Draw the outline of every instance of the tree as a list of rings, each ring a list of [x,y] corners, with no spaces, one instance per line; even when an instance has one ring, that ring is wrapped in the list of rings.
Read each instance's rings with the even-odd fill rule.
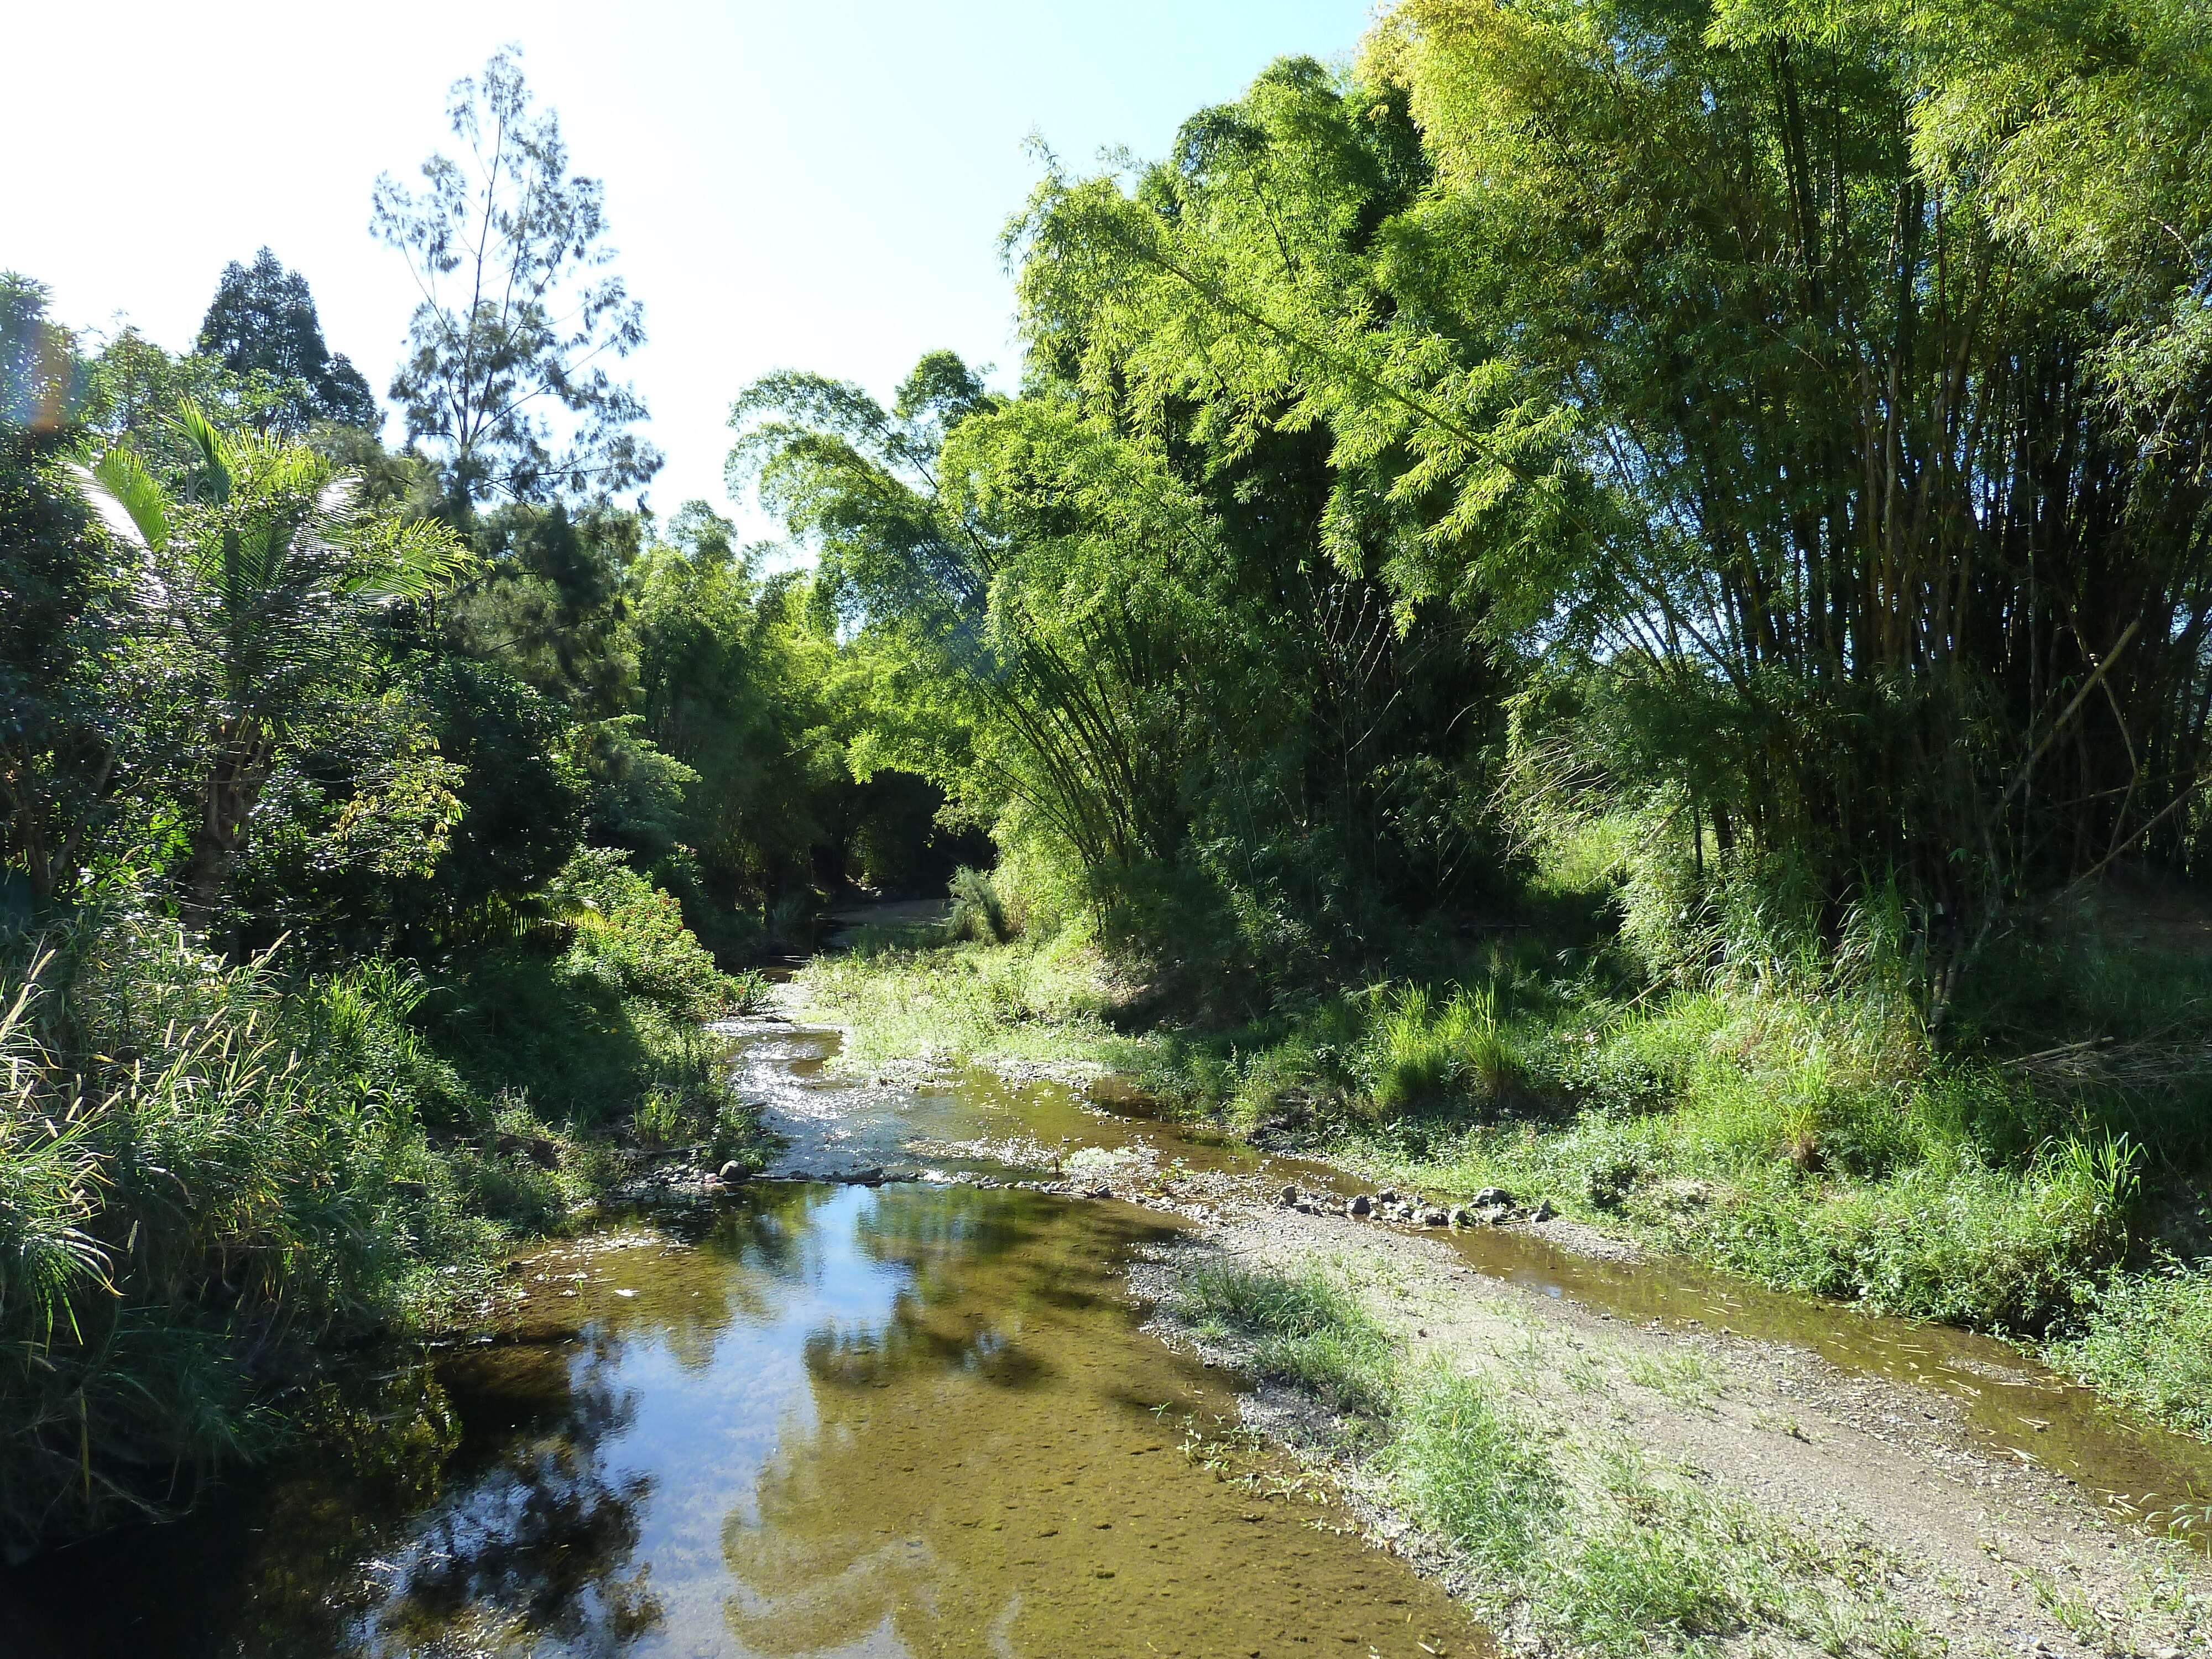
[[[20,880],[34,910],[67,896],[101,825],[115,809],[125,739],[141,710],[126,677],[135,610],[127,572],[94,528],[60,458],[76,436],[87,374],[72,338],[45,316],[45,288],[9,272],[0,275],[0,890]]]
[[[449,496],[465,514],[491,495],[542,501],[561,492],[607,495],[643,486],[661,465],[659,452],[629,429],[647,418],[642,400],[609,374],[609,360],[623,357],[645,342],[642,309],[612,271],[600,181],[573,174],[554,112],[533,112],[515,46],[495,52],[481,76],[455,82],[447,107],[453,134],[467,147],[466,163],[434,154],[422,167],[426,187],[417,195],[385,174],[374,190],[372,233],[407,258],[422,295],[410,324],[410,349],[390,388],[404,413],[410,437],[434,446],[446,468]],[[568,417],[556,433],[554,410]]]
[[[78,416],[84,396],[88,370],[68,331],[52,322],[45,313],[49,293],[45,285],[14,271],[0,271],[0,426],[51,434],[66,429]]]
[[[298,433],[317,420],[373,429],[381,422],[369,385],[346,356],[330,353],[306,277],[285,268],[264,246],[250,267],[234,261],[226,266],[198,335],[198,349],[241,379],[259,372],[284,387],[277,414],[284,428]]]
[[[1448,602],[1493,647],[1546,659],[1583,693],[1540,742],[1535,794],[1597,776],[1692,862],[1711,837],[1728,867],[1831,935],[1854,896],[1895,880],[1943,984],[1995,919],[2026,891],[2086,877],[2136,846],[2179,854],[2212,750],[2212,544],[2206,533],[2202,178],[2207,100],[2177,9],[2130,0],[2078,39],[2065,19],[1965,3],[1669,6],[1611,0],[1536,10],[1488,0],[1401,0],[1374,33],[1353,82],[1279,64],[1237,106],[1188,125],[1176,157],[1136,180],[1050,181],[1026,223],[1025,319],[1038,349],[1094,402],[1158,429],[1200,403],[1232,443],[1324,430],[1334,472],[1328,550],[1348,571],[1373,547],[1400,606]],[[1410,191],[1362,191],[1359,151],[1388,163],[1394,145],[1329,137],[1397,125],[1419,140]]]
[[[465,566],[466,550],[444,526],[362,507],[357,483],[306,447],[262,435],[220,431],[195,404],[182,405],[176,422],[195,462],[179,484],[161,483],[128,446],[112,448],[79,477],[110,532],[145,560],[145,579],[196,679],[185,699],[204,723],[193,737],[198,810],[185,881],[188,906],[203,929],[214,927],[230,866],[246,840],[258,801],[289,736],[315,711],[319,698],[344,679],[360,648],[362,612],[393,599],[422,598],[445,584]]]

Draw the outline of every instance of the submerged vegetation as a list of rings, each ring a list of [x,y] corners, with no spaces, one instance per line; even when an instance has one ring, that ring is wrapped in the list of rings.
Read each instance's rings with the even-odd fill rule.
[[[2032,1337],[2112,1391],[2200,1431],[2212,1356],[2207,750],[2211,734],[2211,83],[2195,9],[2157,0],[2077,9],[1398,0],[1346,68],[1290,58],[1187,124],[1163,160],[1079,178],[1054,164],[1007,232],[1026,349],[1016,391],[933,351],[890,398],[799,371],[734,390],[730,477],[785,521],[790,549],[745,548],[705,502],[646,509],[659,459],[616,363],[644,339],[644,313],[612,271],[605,203],[505,51],[452,94],[460,159],[376,185],[374,228],[424,292],[392,385],[403,448],[274,254],[227,271],[195,352],[72,333],[28,276],[0,276],[0,1006],[9,1011],[0,1152],[0,1532],[51,1538],[155,1502],[282,1429],[315,1350],[454,1316],[507,1238],[555,1224],[627,1148],[757,1149],[702,1024],[761,1000],[760,965],[811,950],[832,900],[948,890],[952,939],[862,938],[809,982],[861,1028],[858,1054],[1081,1056],[1137,1070],[1189,1109],[1432,1186],[1498,1184],[1792,1288]],[[1359,1407],[1406,1436],[1510,1439],[1481,1402],[1401,1379]],[[1370,1356],[1292,1298],[1271,1342],[1350,1401]],[[1620,1504],[1695,1504],[1617,1470]]]

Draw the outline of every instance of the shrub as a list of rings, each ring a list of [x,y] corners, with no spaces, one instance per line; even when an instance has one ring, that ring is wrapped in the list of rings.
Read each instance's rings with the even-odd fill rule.
[[[2212,1439],[2212,1261],[2199,1261],[2192,1272],[2176,1261],[2158,1271],[2116,1273],[2095,1294],[2079,1336],[2053,1344],[2048,1352],[2054,1364],[2117,1397],[2199,1435]]]
[[[952,939],[975,943],[993,944],[1006,942],[1012,936],[1007,914],[989,875],[963,866],[956,870],[948,885],[951,902],[948,927]]]
[[[715,967],[713,957],[684,927],[678,901],[626,866],[627,853],[588,848],[580,852],[554,884],[554,896],[568,902],[575,934],[560,966],[571,978],[599,981],[620,996],[642,998],[681,1018],[704,1021],[733,1011],[741,1000],[738,986]]]

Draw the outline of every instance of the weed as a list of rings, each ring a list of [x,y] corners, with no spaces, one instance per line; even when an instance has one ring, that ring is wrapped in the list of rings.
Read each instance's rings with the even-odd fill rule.
[[[2212,1437],[2212,1262],[2198,1262],[2192,1270],[2171,1261],[2159,1270],[2114,1273],[2100,1289],[2077,1337],[2053,1344],[2047,1352],[2052,1362],[2104,1390],[2180,1426]]]
[[[1407,1387],[1384,1464],[1403,1484],[1409,1509],[1416,1517],[1493,1574],[1513,1573],[1529,1558],[1554,1517],[1562,1497],[1560,1481],[1536,1429],[1507,1406],[1492,1383],[1437,1364],[1425,1370]]]
[[[1209,1334],[1243,1337],[1251,1344],[1250,1368],[1260,1376],[1299,1387],[1343,1413],[1372,1418],[1388,1414],[1394,1353],[1388,1335],[1351,1293],[1316,1269],[1289,1277],[1217,1262],[1194,1270],[1178,1286],[1174,1304],[1178,1316]]]

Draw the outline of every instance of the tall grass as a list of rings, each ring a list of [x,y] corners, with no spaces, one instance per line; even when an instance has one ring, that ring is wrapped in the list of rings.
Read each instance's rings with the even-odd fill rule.
[[[0,962],[0,1543],[18,1544],[81,1534],[131,1516],[183,1505],[208,1475],[281,1440],[302,1403],[315,1345],[377,1339],[455,1317],[488,1292],[495,1259],[516,1235],[552,1228],[613,1164],[587,1138],[594,1128],[711,1144],[720,1157],[761,1152],[759,1126],[728,1091],[720,1051],[698,1023],[732,1006],[738,994],[641,878],[611,866],[577,884],[586,922],[544,946],[528,941],[469,954],[433,983],[410,965],[375,960],[338,973],[287,974],[269,960],[234,965],[201,952],[174,923],[141,914],[89,915],[35,954]],[[556,1168],[530,1155],[551,1141]]]

